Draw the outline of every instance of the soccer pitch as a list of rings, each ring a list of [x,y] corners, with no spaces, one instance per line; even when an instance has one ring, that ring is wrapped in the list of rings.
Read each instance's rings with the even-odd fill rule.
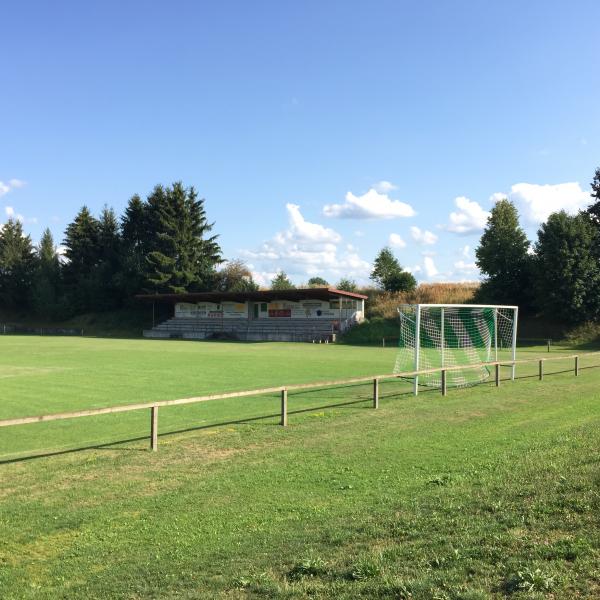
[[[380,409],[371,409],[371,385],[340,386],[289,394],[290,427],[278,426],[278,395],[236,399],[161,409],[159,453],[147,452],[149,421],[147,411],[0,428],[0,598],[366,598],[465,599],[533,597],[553,593],[555,598],[596,597],[600,543],[596,517],[600,508],[598,448],[600,441],[600,368],[586,368],[600,360],[581,358],[581,375],[574,378],[572,361],[548,363],[544,382],[537,381],[537,364],[517,368],[518,381],[505,381],[450,391],[445,398],[435,388],[412,397],[410,381],[382,382]],[[7,336],[0,338],[0,419],[392,372],[397,349],[304,344],[192,342]],[[545,348],[520,349],[517,358],[546,357]]]

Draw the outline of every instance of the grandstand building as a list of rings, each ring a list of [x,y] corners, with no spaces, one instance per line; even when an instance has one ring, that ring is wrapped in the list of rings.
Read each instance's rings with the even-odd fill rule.
[[[335,341],[337,335],[363,320],[366,296],[333,288],[307,288],[309,289],[267,290],[248,292],[207,292],[176,294],[146,294],[137,296],[141,301],[170,306],[171,318],[153,325],[153,329],[143,331],[145,337],[191,339],[224,338],[254,341],[313,341],[318,342]]]

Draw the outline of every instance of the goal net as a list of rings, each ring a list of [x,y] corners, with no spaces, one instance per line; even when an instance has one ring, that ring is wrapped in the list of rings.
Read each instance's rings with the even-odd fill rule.
[[[413,304],[399,306],[400,332],[399,347],[394,372],[398,373],[447,367],[465,367],[447,371],[447,385],[456,387],[470,385],[484,381],[490,376],[491,369],[478,363],[502,360],[515,360],[518,306]],[[441,387],[441,372],[414,376],[415,395],[419,385]],[[514,379],[514,366],[511,374]]]

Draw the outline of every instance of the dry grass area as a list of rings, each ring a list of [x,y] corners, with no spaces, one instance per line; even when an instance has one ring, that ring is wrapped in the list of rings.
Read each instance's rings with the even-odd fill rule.
[[[417,303],[426,304],[457,304],[473,302],[475,294],[479,286],[479,282],[466,282],[464,283],[440,283],[420,284],[413,292],[400,292],[374,293],[370,290],[366,291],[371,297],[368,306],[369,317],[395,318],[397,314],[397,307],[401,304],[413,304]]]

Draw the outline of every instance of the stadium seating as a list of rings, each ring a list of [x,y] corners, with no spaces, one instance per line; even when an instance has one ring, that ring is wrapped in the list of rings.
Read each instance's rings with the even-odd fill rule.
[[[290,341],[317,342],[334,341],[337,329],[337,322],[321,319],[259,319],[251,320],[241,319],[237,320],[205,319],[174,317],[161,323],[152,329],[144,331],[144,337],[155,338],[198,339],[217,338],[226,338],[250,341]]]

